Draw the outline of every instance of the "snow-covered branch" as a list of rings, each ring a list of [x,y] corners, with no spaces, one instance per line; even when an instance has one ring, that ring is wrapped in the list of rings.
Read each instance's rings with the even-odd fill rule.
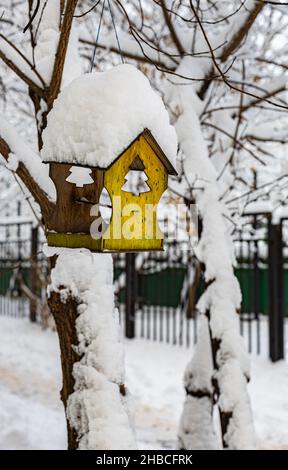
[[[53,201],[56,197],[54,185],[48,174],[49,171],[48,166],[43,164],[39,154],[32,150],[21,138],[13,128],[2,116],[0,119],[0,151],[7,163],[7,167],[12,171],[16,173],[23,182],[41,208],[45,219],[54,207]]]
[[[0,37],[0,58],[8,67],[33,90],[40,96],[44,96],[44,88],[45,84],[42,78],[33,65],[29,61],[21,51],[6,38],[1,34]]]
[[[256,0],[247,0],[244,5],[241,16],[239,18],[238,14],[230,27],[229,23],[229,30],[227,36],[228,37],[227,42],[220,53],[219,62],[224,64],[240,46],[243,40],[247,35],[264,6],[264,4],[260,3]],[[205,81],[198,91],[198,96],[203,100],[211,83],[211,78],[213,77],[214,69],[212,64],[210,71],[206,74]]]

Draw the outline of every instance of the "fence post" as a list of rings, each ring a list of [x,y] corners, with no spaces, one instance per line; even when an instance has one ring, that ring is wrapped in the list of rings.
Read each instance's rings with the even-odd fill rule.
[[[269,356],[273,363],[284,358],[284,288],[283,279],[284,275],[283,264],[283,251],[282,228],[282,222],[276,225],[271,223],[271,218],[269,224]]]
[[[37,264],[38,242],[38,226],[32,227],[31,232],[31,262],[30,281],[30,285],[32,293],[36,295],[37,293],[38,282],[37,275]],[[30,322],[37,322],[37,301],[34,299],[30,299]]]
[[[126,253],[125,259],[126,281],[126,285],[125,308],[125,336],[128,338],[135,338],[135,313],[136,291],[136,280],[135,257],[135,253]]]

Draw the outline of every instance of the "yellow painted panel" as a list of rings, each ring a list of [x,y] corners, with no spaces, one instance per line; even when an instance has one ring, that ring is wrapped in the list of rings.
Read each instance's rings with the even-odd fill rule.
[[[47,234],[47,241],[49,246],[71,248],[86,248],[92,251],[102,251],[102,240],[97,240],[93,239],[90,235],[86,234],[77,234],[51,233],[51,232]]]
[[[156,217],[157,205],[162,195],[167,188],[168,177],[165,167],[142,135],[105,173],[104,180],[104,185],[109,193],[112,200],[112,206],[115,201],[113,198],[117,198],[118,212],[122,214],[121,220],[117,216],[117,211],[114,204],[110,226],[103,237],[103,250],[115,251],[161,250],[163,247],[163,235],[160,230]],[[137,155],[140,157],[145,167],[145,172],[148,178],[146,182],[151,189],[150,192],[142,193],[137,196],[121,190],[130,166]],[[132,238],[128,239],[124,237],[125,227],[130,232],[135,232],[131,234]],[[130,206],[131,211],[127,210],[130,203],[136,205],[133,213],[133,206]]]

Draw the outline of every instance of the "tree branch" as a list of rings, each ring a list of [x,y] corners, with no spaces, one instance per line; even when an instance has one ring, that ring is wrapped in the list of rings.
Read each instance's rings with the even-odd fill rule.
[[[248,34],[250,30],[256,19],[264,7],[265,4],[261,3],[255,3],[254,7],[249,13],[245,21],[232,37],[229,43],[224,47],[219,59],[222,63],[228,60],[228,59],[236,50],[240,45],[242,41]],[[198,96],[203,100],[213,78],[214,70],[214,66],[212,66],[210,70],[207,74],[204,80],[205,80],[198,92]]]
[[[25,185],[37,203],[39,204],[44,220],[48,218],[49,214],[54,210],[55,206],[53,202],[51,202],[47,195],[38,184],[32,177],[29,172],[25,165],[20,161],[17,169],[16,173]],[[0,152],[7,162],[11,151],[10,147],[4,139],[0,137]]]
[[[48,108],[48,112],[50,111],[53,105],[54,101],[57,97],[60,90],[64,67],[66,55],[73,19],[74,14],[78,1],[79,0],[68,0],[66,4],[63,21],[62,23],[59,41],[55,59],[53,71],[51,80],[49,88],[49,95],[47,101]]]
[[[2,34],[0,32],[0,38],[10,46],[21,58],[33,72],[38,79],[44,89],[46,86],[45,81],[37,70],[34,64],[32,64],[22,52],[7,38]]]
[[[10,69],[14,71],[14,73],[26,83],[35,93],[41,97],[44,97],[45,91],[36,84],[17,66],[8,58],[7,58],[5,54],[0,50],[0,58]]]
[[[224,49],[222,53],[220,58],[221,62],[225,62],[236,50],[240,45],[242,41],[248,34],[255,21],[260,13],[264,7],[264,4],[256,2],[255,6],[250,12],[245,21],[236,33],[232,37],[230,41]]]
[[[268,92],[264,95],[263,96],[255,97],[255,99],[251,100],[247,104],[242,106],[242,112],[244,112],[264,101],[270,103],[268,104],[277,105],[277,103],[274,103],[269,100],[271,98],[282,92],[284,92],[286,89],[285,85],[281,86],[275,90],[275,89]],[[234,117],[234,116],[235,115],[231,116]]]
[[[165,0],[160,0],[160,2],[166,24],[169,30],[174,43],[180,55],[183,56],[185,53],[185,51],[173,25],[168,9],[167,9]]]
[[[151,60],[155,66],[157,66],[172,71],[176,69],[176,66],[172,68],[168,67],[165,63],[159,60],[155,59],[148,59],[146,56],[142,55],[138,55],[134,53],[121,49],[121,50],[123,57],[134,60],[138,62],[146,63],[151,64]],[[117,54],[120,55],[120,50],[116,47],[111,46],[102,44],[100,42],[96,45],[100,49],[107,50]],[[90,46],[95,46],[95,42],[80,38],[79,41],[81,43]]]

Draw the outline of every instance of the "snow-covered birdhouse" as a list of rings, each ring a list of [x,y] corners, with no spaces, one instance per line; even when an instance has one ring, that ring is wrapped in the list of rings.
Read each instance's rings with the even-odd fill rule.
[[[177,143],[174,128],[170,125],[168,114],[160,97],[151,87],[147,78],[138,70],[130,65],[121,65],[102,73],[88,74],[75,80],[61,92],[48,118],[48,125],[43,135],[44,144],[42,152],[43,160],[50,164],[50,176],[55,185],[57,194],[56,209],[46,224],[47,239],[50,246],[77,248],[87,248],[93,251],[127,251],[158,250],[163,248],[163,236],[157,222],[157,205],[168,184],[168,175],[176,175],[174,164],[177,148]]]

